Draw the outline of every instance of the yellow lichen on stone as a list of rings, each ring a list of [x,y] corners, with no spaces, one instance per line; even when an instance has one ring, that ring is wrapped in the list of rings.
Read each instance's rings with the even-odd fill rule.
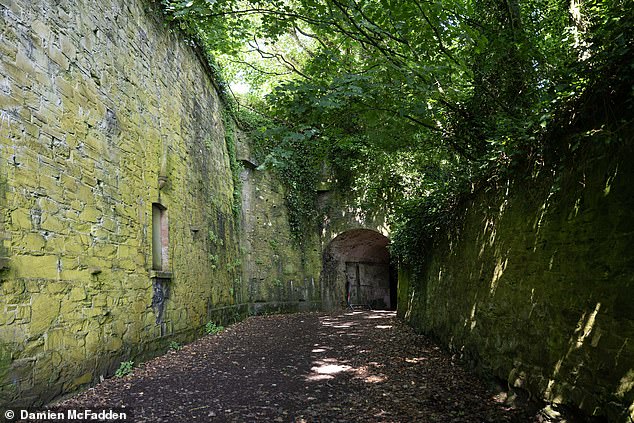
[[[31,317],[30,330],[33,335],[42,334],[51,327],[54,321],[58,318],[60,309],[60,300],[54,296],[43,294],[34,295],[31,305]]]

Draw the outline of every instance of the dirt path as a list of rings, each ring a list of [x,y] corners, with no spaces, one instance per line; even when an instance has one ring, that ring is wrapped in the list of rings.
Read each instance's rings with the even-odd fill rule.
[[[533,421],[527,410],[508,407],[493,398],[481,382],[424,337],[418,336],[388,312],[355,312],[336,316],[312,313],[251,318],[229,328],[220,334],[207,336],[174,352],[148,362],[136,369],[133,375],[109,380],[63,403],[70,407],[133,407],[135,422],[369,422],[482,422]]]

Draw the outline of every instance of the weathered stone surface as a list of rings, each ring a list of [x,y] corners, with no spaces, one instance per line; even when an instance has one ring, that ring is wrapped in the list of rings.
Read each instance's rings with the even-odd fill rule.
[[[506,182],[478,193],[465,204],[461,220],[445,238],[438,240],[425,265],[424,274],[415,278],[402,271],[399,280],[399,313],[420,330],[440,338],[446,345],[474,363],[485,372],[506,379],[510,385],[525,388],[550,401],[573,404],[592,414],[608,416],[609,421],[627,422],[634,418],[634,386],[631,381],[634,367],[634,255],[634,173],[630,164],[634,157],[631,147],[632,134],[622,134],[631,144],[613,143],[606,147],[600,139],[586,141],[596,143],[573,162],[565,163],[551,175]]]
[[[244,277],[247,287],[248,302],[255,303],[252,309],[255,314],[284,310],[291,311],[302,309],[313,309],[321,307],[321,294],[319,286],[319,276],[321,261],[318,239],[315,235],[313,241],[317,246],[309,246],[302,251],[291,235],[287,211],[284,205],[284,186],[271,172],[247,167],[242,171],[242,212],[243,218],[242,237],[245,248],[244,267]],[[243,144],[242,149],[248,150]]]
[[[102,2],[72,0],[67,2],[14,0],[0,3],[2,35],[0,70],[0,199],[3,240],[0,255],[7,262],[0,273],[0,405],[47,401],[61,393],[92,382],[114,370],[122,360],[141,358],[163,352],[170,339],[191,340],[206,322],[217,317],[236,319],[245,315],[249,306],[238,306],[247,299],[241,284],[241,253],[238,241],[238,221],[233,213],[233,184],[219,98],[199,54],[178,36],[168,32],[153,2],[109,0]],[[168,295],[163,300],[160,319],[153,304],[152,261],[152,203],[160,203],[167,209],[169,246],[164,270],[171,272]],[[159,192],[158,179],[163,151],[167,151],[167,184]],[[206,236],[212,230],[221,249]],[[228,308],[231,312],[217,314],[215,310]]]

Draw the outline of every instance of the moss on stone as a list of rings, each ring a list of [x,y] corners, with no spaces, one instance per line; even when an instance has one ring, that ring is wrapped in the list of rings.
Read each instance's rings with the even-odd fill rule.
[[[634,322],[631,314],[623,313],[622,299],[634,297],[631,275],[634,268],[631,250],[634,240],[634,174],[629,166],[634,154],[627,145],[613,145],[614,150],[608,155],[598,143],[576,158],[575,166],[564,164],[554,175],[513,181],[477,193],[463,205],[459,224],[439,239],[424,266],[424,274],[410,280],[399,294],[399,312],[418,329],[435,337],[486,373],[492,374],[549,401],[575,405],[592,414],[608,416],[610,421],[626,421],[626,408],[634,399],[633,389],[618,398],[615,394],[634,361],[634,350],[628,346],[634,335]]]

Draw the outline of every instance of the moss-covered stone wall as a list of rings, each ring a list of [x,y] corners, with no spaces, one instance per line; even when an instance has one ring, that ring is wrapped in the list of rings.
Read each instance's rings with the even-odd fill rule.
[[[361,267],[376,261],[376,252],[370,252],[371,248],[363,255],[346,259],[348,246],[342,250],[333,245],[338,241],[349,237],[353,240],[350,245],[367,246],[375,246],[389,256],[385,246],[389,241],[390,230],[386,222],[385,214],[382,210],[381,205],[370,207],[363,200],[365,192],[364,186],[356,186],[343,188],[332,182],[334,176],[325,172],[317,186],[317,206],[319,217],[317,232],[319,236],[314,240],[314,249],[319,252],[321,297],[323,308],[329,310],[337,310],[346,305],[346,260],[361,262]]]
[[[243,286],[231,171],[218,95],[203,61],[189,43],[167,29],[154,2],[113,0],[98,1],[74,0],[51,1],[3,0],[0,4],[0,218],[2,232],[0,283],[0,403],[38,404],[112,374],[122,360],[136,360],[165,350],[168,340],[190,340],[207,321],[237,318],[246,313],[247,292]],[[162,272],[152,271],[152,203],[164,208],[168,240],[164,242]]]
[[[575,405],[589,414],[607,416],[610,421],[631,421],[634,417],[634,238],[634,181],[632,135],[618,142],[616,135],[597,137],[583,140],[582,151],[553,171],[500,183],[479,191],[466,203],[456,226],[427,253],[423,275],[415,276],[402,270],[399,279],[399,313],[418,329],[439,338],[444,344],[475,364],[486,374],[492,374],[549,401]]]
[[[385,216],[377,210],[363,210],[360,205],[363,192],[344,190],[332,181],[332,175],[326,175],[315,185],[317,224],[312,227],[306,227],[302,240],[294,239],[289,223],[286,186],[275,171],[263,169],[253,153],[249,140],[242,134],[238,133],[238,158],[242,165],[242,241],[245,254],[243,273],[251,313],[262,313],[311,309],[340,310],[345,302],[345,261],[340,260],[341,254],[332,250],[332,242],[338,236],[364,230],[377,236],[370,238],[384,249],[389,231],[385,223]],[[365,260],[371,263],[374,259],[371,252]],[[367,239],[358,242],[368,243]]]
[[[322,303],[319,277],[321,262],[320,246],[314,242],[302,249],[292,237],[285,199],[285,186],[276,174],[269,170],[260,169],[252,153],[249,140],[240,133],[238,145],[238,157],[243,166],[241,175],[242,191],[242,216],[241,237],[244,250],[243,278],[251,313],[256,314],[321,309]],[[316,231],[306,228],[309,239],[317,240]]]

